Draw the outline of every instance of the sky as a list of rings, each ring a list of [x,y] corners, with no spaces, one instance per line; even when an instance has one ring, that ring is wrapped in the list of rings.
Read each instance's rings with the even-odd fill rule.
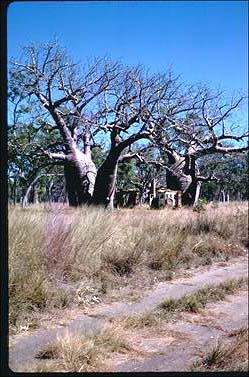
[[[176,75],[181,74],[182,79],[188,83],[204,82],[215,88],[220,87],[231,93],[235,90],[241,90],[247,93],[248,77],[248,3],[244,1],[57,1],[45,1],[17,2],[9,4],[7,20],[7,31],[8,57],[15,57],[20,55],[21,47],[32,42],[46,42],[51,40],[55,34],[77,62],[89,58],[106,55],[114,59],[120,59],[123,63],[135,65],[142,64],[153,72],[162,72],[171,66]]]

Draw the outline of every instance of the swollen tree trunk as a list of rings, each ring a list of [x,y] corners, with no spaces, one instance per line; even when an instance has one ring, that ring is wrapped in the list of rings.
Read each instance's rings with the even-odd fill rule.
[[[70,131],[61,115],[54,107],[48,106],[50,113],[58,127],[64,142],[64,146],[66,150],[66,154],[58,153],[49,153],[50,158],[62,161],[64,168],[64,172],[66,187],[66,189],[68,196],[69,205],[76,207],[83,204],[90,204],[92,201],[92,195],[93,193],[96,175],[96,167],[92,160],[91,155],[90,141],[91,137],[90,131],[86,128],[85,134],[83,139],[84,143],[84,151],[82,152],[78,147],[76,142],[77,138],[75,131],[76,130]]]
[[[192,191],[194,188],[193,179],[190,173],[188,162],[185,157],[177,156],[176,155],[169,160],[170,164],[170,169],[166,171],[166,175],[167,187],[172,190],[182,191],[182,204],[189,204],[192,202],[193,205],[194,200],[192,200]]]
[[[115,193],[118,165],[122,158],[121,155],[123,151],[137,141],[143,139],[148,139],[150,135],[150,132],[146,131],[136,134],[131,135],[128,139],[122,140],[119,135],[120,131],[118,128],[113,128],[110,135],[111,139],[111,148],[109,153],[106,159],[99,169],[97,175],[93,195],[93,204],[99,205],[103,205],[107,208],[113,209],[113,202]],[[132,155],[134,158],[134,154],[129,154],[129,159]]]
[[[94,188],[96,173],[96,169],[95,165],[91,159],[91,156],[86,153],[81,152],[76,146],[70,153],[66,155],[64,166],[64,171],[66,184],[66,188],[68,196],[69,204],[71,206],[78,206],[84,204],[90,204],[92,201],[92,197]]]
[[[201,182],[198,181],[193,178],[195,177],[192,177],[192,181],[188,188],[187,189],[183,194],[182,197],[182,201],[184,205],[194,206],[198,204],[200,193],[201,186]]]
[[[118,167],[118,161],[121,154],[117,150],[113,149],[110,152],[103,164],[102,164],[98,170],[94,188],[93,197],[93,204],[98,205],[104,205],[106,208],[113,209],[113,204],[116,186],[117,171]]]
[[[185,205],[194,206],[198,202],[200,194],[201,184],[196,178],[196,177],[199,172],[194,156],[189,156],[183,157],[179,155],[175,152],[168,152],[167,153],[170,165],[170,169],[166,173],[167,188],[174,190],[180,190],[182,193],[182,204]]]

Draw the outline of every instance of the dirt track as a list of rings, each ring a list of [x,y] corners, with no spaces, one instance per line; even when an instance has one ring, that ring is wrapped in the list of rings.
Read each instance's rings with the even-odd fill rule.
[[[227,300],[208,306],[204,315],[184,314],[184,319],[176,323],[169,324],[157,334],[142,332],[133,335],[133,341],[141,348],[148,352],[148,357],[138,360],[130,360],[117,358],[112,360],[112,371],[184,371],[198,355],[198,350],[203,349],[219,336],[223,336],[229,331],[247,325],[248,311],[247,292],[242,291],[235,295],[229,296]],[[41,329],[29,334],[21,336],[14,336],[10,338],[12,345],[9,351],[9,367],[14,371],[23,371],[27,365],[31,364],[35,361],[34,357],[38,350],[59,336],[63,336],[64,331],[79,332],[89,335],[96,333],[109,317],[116,317],[122,315],[130,315],[150,311],[167,298],[179,298],[188,293],[192,293],[206,285],[216,285],[227,280],[240,278],[248,276],[248,263],[246,257],[241,257],[231,261],[225,266],[214,265],[208,270],[204,268],[199,270],[189,278],[182,278],[167,282],[160,283],[152,289],[144,294],[143,298],[138,303],[120,302],[109,305],[101,305],[93,310],[87,315],[79,315],[65,326],[47,330]]]
[[[151,331],[142,331],[136,335],[136,339],[132,344],[142,350],[153,350],[152,355],[147,357],[143,360],[131,360],[127,361],[115,359],[112,366],[114,371],[125,372],[174,371],[187,371],[190,366],[198,357],[203,356],[205,350],[215,344],[218,338],[226,338],[226,335],[231,331],[242,327],[246,327],[248,323],[248,299],[247,290],[235,295],[230,296],[226,301],[208,305],[204,316],[201,314],[186,314],[184,319],[175,323],[167,324],[157,335]]]

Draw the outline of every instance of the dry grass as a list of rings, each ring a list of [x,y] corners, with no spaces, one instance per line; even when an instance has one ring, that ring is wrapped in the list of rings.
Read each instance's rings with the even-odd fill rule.
[[[195,372],[200,371],[204,372],[207,371],[231,371],[229,372],[237,371],[235,372],[242,371],[244,372],[248,371],[248,328],[242,328],[234,332],[229,334],[229,337],[232,337],[232,341],[225,344],[221,339],[217,339],[216,344],[210,348],[202,359],[197,361],[192,365],[191,370]]]
[[[112,353],[120,353],[137,352],[126,341],[122,340],[122,334],[119,328],[113,328],[109,326],[106,326],[97,334],[93,336],[87,337],[83,335],[66,333],[64,337],[59,338],[53,343],[51,343],[37,353],[36,358],[44,361],[29,370],[43,372],[49,371],[58,372],[83,372],[108,371],[104,361],[109,358]]]
[[[176,318],[175,314],[186,311],[189,312],[197,312],[206,307],[207,303],[223,300],[226,296],[235,292],[244,286],[247,286],[247,279],[242,278],[237,280],[230,280],[215,286],[211,285],[198,290],[192,294],[186,295],[179,299],[170,299],[166,300],[157,308],[151,312],[147,312],[144,314],[140,314],[124,317],[115,321],[125,329],[141,329],[147,327],[152,327],[160,325],[161,321],[169,321]]]
[[[240,288],[247,285],[247,279],[242,278],[238,280],[229,280],[225,282],[215,286],[211,285],[198,290],[194,294],[186,295],[181,298],[176,300],[170,299],[165,301],[159,306],[160,312],[175,312],[184,311],[193,312],[197,312],[201,309],[206,307],[207,303],[219,301],[224,299],[226,295],[231,294],[235,292]]]
[[[69,209],[65,207],[32,206],[26,209],[10,208],[9,213],[9,277],[10,299],[10,322],[12,331],[18,331],[21,326],[39,326],[40,313],[58,308],[65,308],[71,305],[83,305],[98,302],[114,288],[124,285],[124,277],[129,280],[139,270],[155,273],[162,270],[169,276],[179,268],[209,264],[216,260],[222,261],[245,253],[248,244],[247,235],[248,226],[247,203],[232,203],[213,208],[209,205],[207,211],[200,213],[185,208],[177,210],[166,209],[161,211],[144,209],[106,211],[94,208]]]

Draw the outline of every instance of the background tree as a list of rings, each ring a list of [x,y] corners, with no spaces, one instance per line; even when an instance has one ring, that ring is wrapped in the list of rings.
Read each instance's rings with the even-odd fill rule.
[[[200,193],[201,183],[214,180],[215,170],[207,176],[203,176],[200,171],[199,162],[205,156],[227,155],[236,154],[248,151],[248,145],[242,142],[248,137],[248,133],[232,116],[245,101],[245,97],[232,98],[230,102],[224,100],[223,92],[213,93],[205,87],[200,87],[196,89],[192,87],[180,100],[181,103],[177,110],[173,107],[166,109],[161,130],[161,138],[157,140],[161,152],[161,156],[166,163],[167,181],[167,186],[172,189],[183,191],[183,204],[197,204]]]
[[[206,175],[209,175],[211,170],[212,172],[215,168],[215,175],[217,179],[215,181],[209,182],[204,183],[202,190],[202,197],[212,201],[215,200],[229,201],[230,200],[248,200],[249,196],[248,187],[248,154],[240,154],[235,156],[226,156],[221,159],[213,158],[211,159],[209,158],[202,161],[202,168]]]

